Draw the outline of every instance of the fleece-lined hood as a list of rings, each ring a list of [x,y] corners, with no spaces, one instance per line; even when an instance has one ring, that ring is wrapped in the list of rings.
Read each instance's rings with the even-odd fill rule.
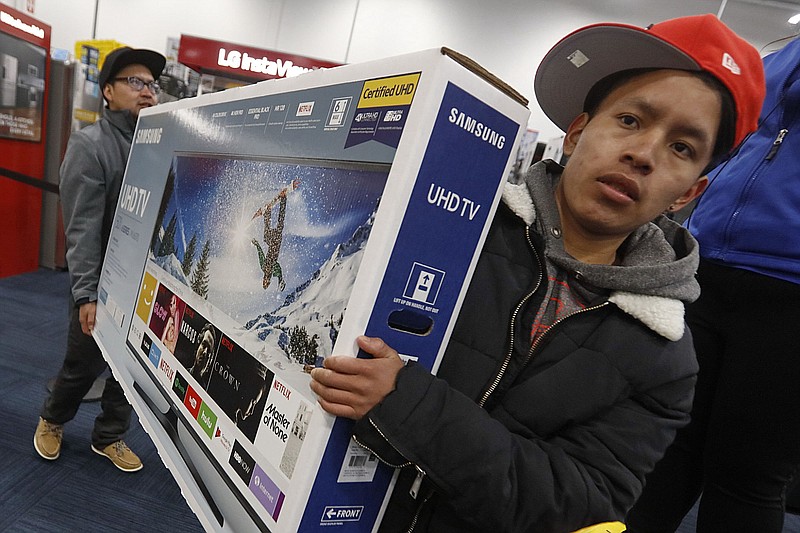
[[[559,231],[552,231],[560,227],[560,219],[555,200],[554,188],[564,168],[551,161],[545,161],[532,166],[522,183],[506,185],[503,194],[503,202],[529,226],[533,225],[545,240],[545,254],[557,266],[582,277],[587,283],[611,291],[610,301],[657,333],[670,340],[679,340],[684,334],[684,303],[692,302],[699,296],[700,288],[694,276],[699,262],[698,244],[685,228],[662,216],[634,231],[622,246],[621,265],[600,265],[583,263],[569,256],[564,250]]]

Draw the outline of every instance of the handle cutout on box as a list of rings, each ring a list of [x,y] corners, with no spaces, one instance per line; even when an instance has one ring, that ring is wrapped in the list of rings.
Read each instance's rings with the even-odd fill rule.
[[[388,324],[390,328],[400,331],[417,335],[424,336],[429,334],[433,327],[433,318],[409,309],[396,310],[391,312],[388,318]]]

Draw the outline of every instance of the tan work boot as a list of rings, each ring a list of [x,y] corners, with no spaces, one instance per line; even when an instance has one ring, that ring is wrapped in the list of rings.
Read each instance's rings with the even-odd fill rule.
[[[63,425],[49,422],[40,417],[34,436],[34,446],[38,454],[43,458],[49,460],[54,460],[59,457],[63,434]]]
[[[119,440],[107,446],[101,451],[93,445],[91,447],[94,452],[100,455],[107,457],[116,467],[125,472],[135,472],[142,469],[143,465],[139,457],[121,440]]]

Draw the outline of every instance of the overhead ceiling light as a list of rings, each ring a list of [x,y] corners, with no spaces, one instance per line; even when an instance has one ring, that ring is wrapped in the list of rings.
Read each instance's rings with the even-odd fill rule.
[[[800,23],[800,13],[797,14],[788,19],[788,23],[794,25]]]

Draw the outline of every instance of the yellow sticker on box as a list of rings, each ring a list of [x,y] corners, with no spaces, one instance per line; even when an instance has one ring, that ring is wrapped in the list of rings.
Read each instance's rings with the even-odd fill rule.
[[[420,73],[414,73],[405,75],[365,81],[358,104],[358,108],[365,108],[404,105],[410,105],[419,81]]]
[[[154,301],[157,282],[156,278],[148,272],[145,271],[140,292],[139,299],[136,309],[136,313],[142,321],[146,324],[148,321],[150,310]]]

